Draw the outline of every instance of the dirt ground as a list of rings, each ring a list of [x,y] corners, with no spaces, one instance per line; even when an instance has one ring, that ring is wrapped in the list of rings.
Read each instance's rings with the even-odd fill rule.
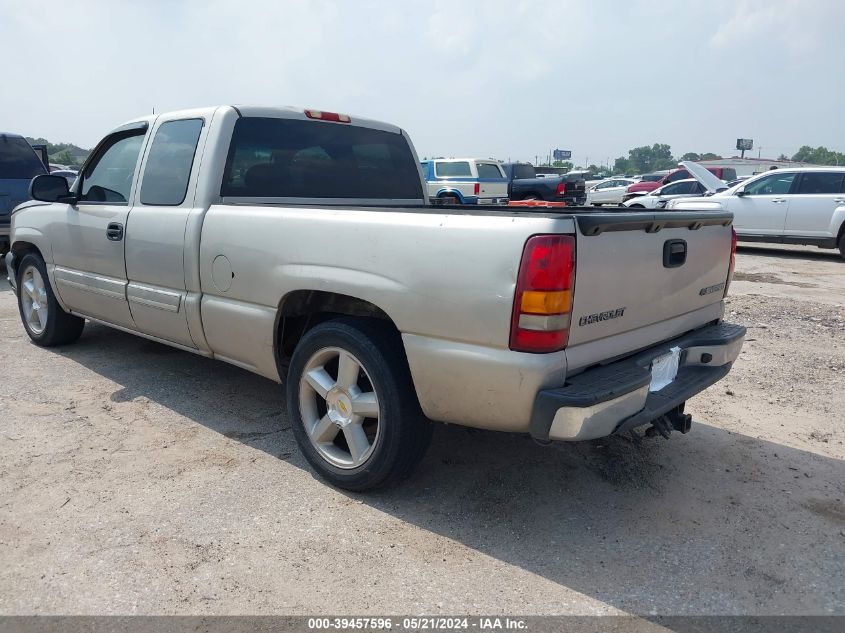
[[[399,487],[367,496],[343,493],[316,480],[297,450],[284,414],[280,387],[236,368],[89,323],[78,344],[48,351],[28,343],[18,319],[15,299],[4,279],[0,284],[0,614],[420,614],[457,613],[574,614],[805,614],[845,614],[845,263],[833,252],[801,247],[741,247],[727,317],[749,327],[745,348],[728,378],[687,403],[695,421],[690,434],[636,441],[626,437],[543,448],[525,437],[438,426],[431,449],[415,476]]]

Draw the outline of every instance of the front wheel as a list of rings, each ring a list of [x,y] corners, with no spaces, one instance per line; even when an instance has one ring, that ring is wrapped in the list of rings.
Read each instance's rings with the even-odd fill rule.
[[[628,208],[644,209],[645,208],[644,205],[640,204],[633,204],[628,206]]]
[[[845,233],[843,233],[843,234],[840,238],[838,244],[838,248],[842,257],[845,258]]]
[[[48,347],[71,343],[78,339],[84,328],[84,319],[65,312],[59,304],[50,285],[44,261],[37,254],[31,253],[23,258],[18,269],[18,303],[21,320],[30,339],[38,345]]]
[[[420,410],[403,350],[401,338],[395,331],[386,331],[387,325],[365,319],[344,318],[321,323],[305,334],[297,346],[291,359],[286,390],[289,419],[299,447],[310,464],[322,477],[338,487],[353,491],[363,491],[391,483],[409,474],[423,456],[431,437],[432,427]]]

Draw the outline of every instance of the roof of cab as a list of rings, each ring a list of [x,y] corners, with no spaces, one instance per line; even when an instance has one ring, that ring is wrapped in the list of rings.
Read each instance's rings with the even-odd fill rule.
[[[369,128],[396,133],[402,133],[401,128],[392,124],[353,115],[349,115],[351,123],[338,123],[306,117],[306,111],[321,112],[328,112],[315,109],[290,106],[267,106],[231,104],[164,112],[157,114],[134,118],[123,125],[123,126],[145,122],[152,124],[158,117],[165,117],[169,119],[186,117],[209,116],[221,108],[230,108],[243,117],[278,118],[298,119],[312,121],[319,123],[329,123],[341,125],[350,125]]]

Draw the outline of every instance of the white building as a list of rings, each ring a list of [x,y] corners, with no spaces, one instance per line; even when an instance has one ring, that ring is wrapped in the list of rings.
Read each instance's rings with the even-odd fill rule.
[[[732,157],[714,160],[699,161],[700,164],[706,167],[731,167],[735,169],[737,176],[749,176],[767,171],[774,167],[782,168],[797,167],[809,167],[814,165],[807,163],[786,160]]]

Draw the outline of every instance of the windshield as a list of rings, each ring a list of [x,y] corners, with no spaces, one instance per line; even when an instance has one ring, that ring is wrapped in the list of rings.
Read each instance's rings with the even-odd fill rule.
[[[0,179],[24,179],[28,180],[38,175],[46,173],[45,168],[30,145],[24,138],[4,135],[0,135]]]

